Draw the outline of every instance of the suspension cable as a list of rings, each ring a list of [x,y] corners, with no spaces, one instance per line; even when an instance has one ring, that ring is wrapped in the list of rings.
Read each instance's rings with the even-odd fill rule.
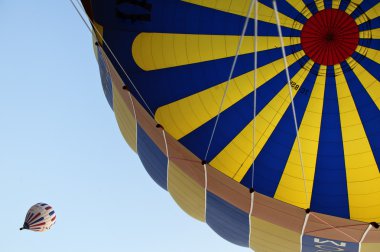
[[[229,76],[224,92],[219,108],[215,123],[214,124],[211,136],[208,145],[204,160],[206,162],[212,142],[214,137],[215,131],[217,126],[224,102],[232,76],[234,72],[237,61],[240,51],[244,38],[250,18],[255,0],[251,0],[251,1],[246,17],[242,32],[239,41],[235,56],[233,62],[229,75]]]
[[[296,131],[296,135],[299,152],[300,162],[302,170],[303,181],[305,194],[306,204],[309,205],[308,194],[306,183],[305,171],[304,167],[302,154],[301,145],[299,134],[299,130],[298,126],[294,101],[292,91],[291,83],[288,65],[286,57],[286,55],[284,43],[280,21],[279,16],[277,5],[277,1],[273,0],[273,5],[275,13],[276,21],[279,35],[280,39],[283,58],[284,63],[285,67],[287,80],[288,84],[289,92],[291,103],[293,115],[295,129]]]
[[[93,28],[93,30],[91,29],[83,17],[82,13],[79,11],[78,7],[74,4],[73,0],[69,0],[84,23],[85,23],[91,34],[96,36],[96,34],[100,37],[113,57],[120,68],[130,83],[133,87],[140,98],[153,118],[154,118],[154,114],[141,94],[128,74],[115,55],[105,39],[96,27],[92,20],[89,17],[88,19],[90,22]]]
[[[255,5],[254,32],[254,88],[253,92],[254,90],[253,96],[254,94],[253,109],[253,137],[252,160],[253,158],[252,167],[252,168],[251,188],[253,188],[254,182],[255,157],[255,152],[256,124],[257,104],[257,78],[257,74],[258,58],[257,60],[258,52],[258,0],[255,0]]]

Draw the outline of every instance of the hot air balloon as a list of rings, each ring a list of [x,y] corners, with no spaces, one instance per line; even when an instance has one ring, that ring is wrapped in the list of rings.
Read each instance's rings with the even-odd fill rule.
[[[43,232],[48,230],[55,224],[56,220],[56,216],[55,212],[51,206],[45,203],[37,203],[31,207],[26,215],[23,227],[19,229],[21,230],[25,229],[38,232]]]
[[[380,251],[380,173],[380,3],[376,0],[251,0],[81,0],[91,23],[96,42],[96,52],[105,95],[114,112],[122,134],[129,145],[138,155],[148,173],[159,186],[168,191],[181,208],[191,216],[206,223],[218,234],[232,243],[251,248],[257,252],[266,251],[292,252],[297,251]]]

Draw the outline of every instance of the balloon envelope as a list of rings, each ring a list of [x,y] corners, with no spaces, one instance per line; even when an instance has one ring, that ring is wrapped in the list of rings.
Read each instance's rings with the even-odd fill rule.
[[[296,251],[302,248],[306,251],[328,245],[339,251],[380,250],[380,238],[376,223],[380,221],[380,84],[380,40],[379,25],[380,5],[377,0],[352,1],[348,0],[331,0],[277,1],[278,14],[271,0],[258,0],[258,29],[255,33],[254,12],[247,14],[251,1],[235,0],[191,0],[109,1],[105,0],[89,1],[81,0],[92,23],[98,43],[97,54],[105,95],[114,112],[122,134],[132,149],[136,151],[150,176],[164,189],[168,190],[178,204],[193,217],[205,222],[224,238],[236,244],[251,247],[258,251]],[[248,15],[249,21],[242,39],[241,35]]]
[[[54,225],[56,221],[56,216],[55,212],[51,206],[45,203],[37,203],[31,207],[26,215],[23,227],[19,229],[21,230],[25,229],[38,232],[42,232],[46,231],[50,229],[52,225]]]

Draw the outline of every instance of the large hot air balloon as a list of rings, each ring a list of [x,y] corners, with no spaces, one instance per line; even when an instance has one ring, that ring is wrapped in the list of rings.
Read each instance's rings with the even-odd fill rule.
[[[380,3],[376,0],[259,0],[90,0],[81,0],[96,36],[96,49],[105,95],[114,112],[122,134],[133,150],[137,153],[150,176],[164,189],[168,191],[181,208],[194,218],[205,222],[217,233],[228,241],[260,251],[292,252],[297,251],[380,251],[380,173]]]
[[[30,208],[26,215],[23,227],[19,229],[21,230],[25,229],[38,232],[43,232],[48,230],[55,224],[56,220],[56,216],[55,212],[51,206],[45,203],[37,203]]]

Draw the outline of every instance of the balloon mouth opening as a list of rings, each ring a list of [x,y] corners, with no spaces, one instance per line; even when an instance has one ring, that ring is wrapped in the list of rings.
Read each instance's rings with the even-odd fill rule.
[[[29,227],[28,223],[25,222],[23,226],[23,227],[20,228],[20,231],[25,229],[29,229]]]

